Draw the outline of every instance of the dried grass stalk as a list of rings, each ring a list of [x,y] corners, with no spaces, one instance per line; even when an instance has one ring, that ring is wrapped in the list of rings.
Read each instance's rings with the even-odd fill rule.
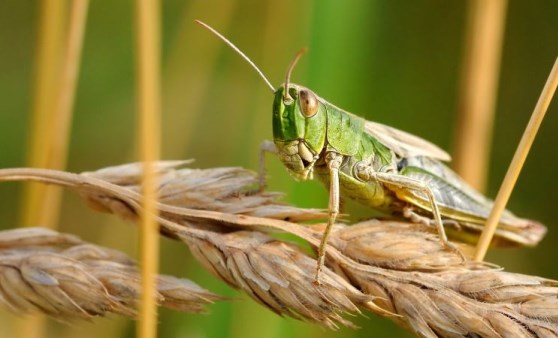
[[[237,168],[222,168],[202,170],[176,169],[180,162],[159,162],[157,166],[162,178],[159,192],[161,197],[159,222],[165,235],[185,242],[204,267],[223,280],[246,293],[277,313],[315,322],[334,329],[338,325],[351,325],[343,313],[358,313],[362,309],[387,317],[425,337],[490,336],[558,337],[558,282],[542,278],[506,272],[487,263],[463,262],[458,255],[441,247],[434,231],[417,224],[372,220],[349,226],[338,225],[332,232],[323,279],[324,285],[316,288],[312,283],[317,260],[299,246],[272,238],[269,233],[281,231],[296,235],[316,247],[321,237],[324,224],[302,225],[285,220],[319,219],[324,216],[321,210],[296,209],[276,202],[277,194],[257,192],[257,177],[251,172]],[[76,189],[98,209],[114,213],[129,219],[137,219],[140,166],[132,164],[79,175],[50,171],[23,169],[0,170],[0,180],[30,179],[70,186]]]
[[[135,263],[123,253],[83,242],[77,237],[41,228],[25,228],[0,232],[0,303],[16,313],[43,313],[62,321],[69,321],[77,319],[88,319],[113,313],[135,317],[141,288],[141,279]],[[160,274],[157,278],[157,301],[162,306],[185,312],[198,313],[204,311],[204,305],[222,299],[188,280]]]

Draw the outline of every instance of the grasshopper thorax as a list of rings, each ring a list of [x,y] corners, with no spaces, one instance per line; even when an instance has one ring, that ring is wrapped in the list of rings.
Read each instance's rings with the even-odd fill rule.
[[[326,107],[312,91],[299,85],[288,83],[288,93],[285,93],[285,86],[279,87],[275,93],[275,97],[273,105],[273,127],[274,141],[279,151],[279,157],[292,175],[302,180],[310,178],[314,166],[326,143]]]

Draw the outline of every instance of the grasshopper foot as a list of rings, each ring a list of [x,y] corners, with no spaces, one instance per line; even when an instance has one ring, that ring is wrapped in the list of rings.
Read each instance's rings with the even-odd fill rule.
[[[467,259],[460,249],[454,244],[447,241],[441,240],[442,245],[447,249],[454,252],[459,255],[459,256],[461,259],[461,263],[464,264],[467,262]]]
[[[318,286],[317,287],[321,286],[320,275],[321,277],[321,268],[322,267],[318,266],[316,272],[315,277],[313,281],[314,286]]]

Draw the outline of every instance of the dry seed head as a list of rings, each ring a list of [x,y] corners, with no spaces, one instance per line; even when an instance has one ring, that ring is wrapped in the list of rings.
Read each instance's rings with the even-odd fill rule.
[[[0,303],[14,312],[23,313],[41,312],[61,321],[70,321],[74,319],[87,319],[97,316],[103,316],[111,312],[133,317],[136,313],[136,309],[140,291],[140,278],[136,267],[132,260],[120,252],[81,242],[77,237],[39,228],[26,228],[0,232]],[[158,290],[157,299],[161,305],[181,311],[194,312],[202,312],[205,305],[221,298],[201,288],[190,281],[162,275],[158,277]]]
[[[276,313],[323,324],[331,328],[336,328],[338,323],[351,326],[351,323],[342,317],[342,313],[359,313],[358,305],[374,300],[374,296],[366,296],[337,275],[326,269],[323,276],[321,288],[311,287],[316,261],[307,255],[296,246],[278,241],[262,233],[254,232],[240,231],[228,234],[213,233],[204,240],[194,239],[187,237],[183,238],[196,258],[209,270],[232,286],[240,289]]]
[[[161,215],[158,219],[164,235],[186,242],[203,266],[228,283],[242,290],[264,305],[281,314],[316,322],[331,328],[351,323],[342,316],[345,312],[359,313],[357,306],[396,321],[422,337],[491,336],[558,337],[558,289],[555,281],[503,271],[488,264],[461,264],[459,257],[441,247],[431,229],[414,224],[370,221],[349,227],[338,226],[333,230],[327,259],[326,282],[324,288],[316,288],[312,283],[316,260],[298,246],[274,239],[258,230],[290,232],[315,246],[319,242],[321,231],[318,226],[308,227],[279,219],[289,217],[288,212],[276,213],[276,195],[261,194],[242,184],[254,183],[255,179],[242,179],[253,175],[235,167],[233,176],[227,174],[231,168],[206,169],[202,171],[177,169],[162,162],[161,176],[170,177],[158,190],[174,191],[175,207],[160,203]],[[34,169],[0,170],[0,180],[33,179],[72,187],[107,211],[130,216],[136,215],[140,196],[134,190],[139,178],[133,178],[128,167],[124,178],[119,177],[118,170],[110,169],[112,182],[127,181],[125,186],[117,186],[98,179],[93,172],[85,176]],[[315,211],[288,207],[300,219],[320,216]],[[189,191],[188,184],[194,184],[199,195],[182,199],[180,195]],[[175,178],[181,175],[197,179],[187,184]],[[267,214],[276,219],[253,217],[253,214]],[[196,205],[203,210],[186,208],[189,204]],[[232,209],[235,213],[221,212]]]
[[[327,216],[323,210],[315,209],[300,209],[277,201],[283,194],[266,192],[259,192],[257,175],[253,172],[237,167],[229,167],[209,169],[199,169],[177,168],[191,161],[159,161],[156,166],[159,177],[160,186],[158,190],[159,200],[162,204],[200,210],[210,210],[233,214],[239,214],[277,219],[288,219],[294,222],[321,219]],[[82,174],[121,186],[136,192],[140,192],[141,170],[141,163],[132,163],[119,166],[111,167],[92,172]],[[134,214],[127,205],[121,205],[122,200],[117,200],[105,194],[96,194],[88,190],[81,193],[101,211],[115,212],[127,218],[135,218]]]

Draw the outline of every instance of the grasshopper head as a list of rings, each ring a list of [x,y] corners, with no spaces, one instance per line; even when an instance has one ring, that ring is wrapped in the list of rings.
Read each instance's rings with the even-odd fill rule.
[[[292,175],[303,180],[311,178],[313,168],[325,144],[326,134],[326,108],[315,93],[304,87],[294,84],[288,84],[288,93],[285,93],[285,86],[281,86],[275,93],[273,108],[273,127],[274,141],[279,151],[279,157]]]

